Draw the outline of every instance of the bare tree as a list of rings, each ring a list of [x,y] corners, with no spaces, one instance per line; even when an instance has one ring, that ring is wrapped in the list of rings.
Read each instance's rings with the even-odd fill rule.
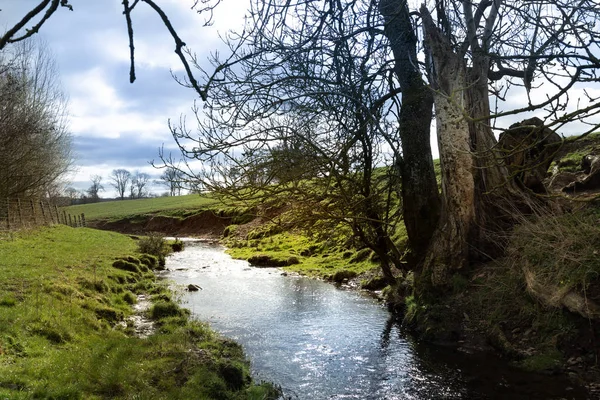
[[[142,198],[148,196],[148,192],[147,187],[150,181],[150,176],[149,174],[136,171],[133,175],[131,180],[130,189],[130,198]]]
[[[98,175],[94,175],[90,178],[92,182],[92,183],[90,187],[86,191],[88,195],[92,202],[97,202],[100,198],[99,193],[104,190],[104,188],[102,184],[101,184],[103,177]]]
[[[299,123],[293,133],[273,133],[291,126],[280,122],[292,113],[303,114],[303,121],[312,119],[327,127],[346,113],[370,122],[377,113],[360,97],[369,92],[355,90],[356,81],[339,91],[340,95],[355,102],[330,101],[331,87],[339,84],[355,66],[371,86],[389,81],[386,110],[397,108],[396,117],[378,119],[398,129],[400,140],[380,128],[379,137],[364,143],[368,147],[382,138],[392,149],[401,174],[404,214],[412,248],[417,252],[412,268],[424,278],[420,282],[437,286],[447,285],[452,274],[476,261],[502,254],[505,232],[516,222],[514,212],[532,212],[543,203],[512,179],[493,132],[502,129],[502,117],[533,111],[543,114],[546,125],[556,128],[575,120],[590,124],[587,133],[599,128],[594,118],[600,111],[599,99],[581,89],[581,106],[572,111],[572,88],[598,81],[600,36],[595,28],[600,12],[592,0],[575,3],[553,0],[527,3],[497,0],[470,2],[435,1],[430,8],[410,9],[409,2],[389,0],[373,1],[305,1],[300,5],[278,0],[255,1],[247,26],[240,34],[227,36],[233,53],[224,60],[214,56],[214,71],[206,74],[213,98],[205,108],[207,115],[199,116],[200,134],[196,136],[182,124],[173,132],[185,155],[211,164],[198,174],[203,182],[234,187],[254,183],[263,187],[277,183],[266,167],[275,160],[277,146],[291,136],[301,137],[308,131]],[[435,105],[442,174],[442,190],[440,203],[428,143],[431,104]],[[385,35],[389,56],[380,58],[380,69],[360,59],[371,48],[377,48]],[[511,110],[505,96],[517,90],[528,102]],[[322,141],[341,154],[346,154],[333,133]],[[343,165],[344,157],[334,157],[334,165]],[[494,112],[490,105],[489,94],[497,100]],[[313,102],[317,94],[329,104]],[[336,67],[335,60],[343,57],[345,65]],[[342,131],[354,126],[346,119]]]
[[[43,196],[62,183],[61,178],[72,166],[71,137],[66,125],[67,101],[61,89],[56,65],[44,43],[31,41],[0,52],[0,197],[33,196]]]
[[[116,190],[119,198],[122,200],[124,199],[126,191],[132,178],[131,174],[128,170],[124,169],[116,169],[112,171],[110,176],[111,184]]]
[[[167,166],[164,170],[157,182],[158,183],[167,187],[169,191],[169,196],[177,196],[181,195],[181,191],[185,186],[185,177],[182,171],[178,167],[174,166]]]
[[[214,81],[206,113],[199,117],[199,134],[192,138],[185,125],[174,127],[174,136],[187,157],[202,161],[203,168],[193,177],[209,189],[232,197],[264,202],[278,198],[294,202],[299,224],[306,225],[325,221],[333,227],[341,226],[379,256],[383,273],[390,283],[394,281],[392,267],[402,268],[402,252],[392,240],[399,218],[397,188],[399,177],[395,169],[377,168],[398,163],[400,139],[391,122],[397,121],[397,104],[392,101],[398,91],[393,80],[385,78],[394,72],[388,60],[388,46],[381,32],[382,22],[375,2],[355,2],[342,9],[329,2],[326,17],[316,3],[299,10],[289,10],[284,21],[282,15],[258,14],[251,25],[264,27],[248,36],[254,47],[251,54],[241,53],[227,64],[215,65],[223,75]],[[296,22],[308,20],[320,22],[313,24]],[[238,43],[230,43],[233,50]]]
[[[71,204],[75,204],[75,201],[81,197],[81,195],[80,191],[73,187],[67,187],[65,190],[65,194],[68,198],[69,199]]]

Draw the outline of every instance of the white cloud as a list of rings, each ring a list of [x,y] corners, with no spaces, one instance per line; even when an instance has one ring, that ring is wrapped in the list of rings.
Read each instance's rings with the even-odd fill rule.
[[[133,135],[138,138],[142,133],[146,140],[168,140],[170,136],[167,125],[168,118],[176,116],[182,111],[190,107],[187,100],[182,98],[181,103],[174,106],[165,106],[163,112],[151,114],[144,111],[144,104],[161,100],[149,98],[142,99],[133,97],[129,98],[122,98],[116,88],[111,84],[104,71],[98,67],[84,72],[70,75],[65,79],[67,91],[70,95],[70,127],[73,135],[85,135],[90,137],[118,138],[124,135]],[[135,91],[137,87],[131,86],[130,88]]]

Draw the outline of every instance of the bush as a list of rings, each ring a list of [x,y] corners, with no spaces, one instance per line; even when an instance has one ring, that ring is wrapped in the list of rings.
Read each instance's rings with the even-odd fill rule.
[[[175,239],[175,241],[170,243],[171,250],[174,252],[179,252],[183,251],[184,247],[184,243],[178,239]]]
[[[153,255],[159,258],[164,257],[170,253],[169,247],[162,234],[154,232],[150,232],[149,235],[139,240],[138,245],[139,252]]]

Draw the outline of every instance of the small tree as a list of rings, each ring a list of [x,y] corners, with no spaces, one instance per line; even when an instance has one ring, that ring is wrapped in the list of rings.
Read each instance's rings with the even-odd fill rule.
[[[93,175],[91,178],[92,184],[87,190],[88,197],[90,198],[91,202],[95,202],[99,201],[100,197],[99,196],[99,192],[104,190],[104,188],[101,182],[103,178],[101,176],[97,175]]]
[[[116,189],[118,196],[122,201],[125,197],[125,193],[131,180],[131,174],[128,170],[124,169],[116,169],[112,171],[110,178],[111,180],[111,185]]]
[[[183,187],[184,183],[184,175],[182,171],[177,168],[173,166],[167,166],[161,175],[158,183],[167,187],[169,191],[169,196],[176,196],[181,195],[181,191]]]
[[[71,137],[66,125],[67,101],[61,89],[56,65],[44,43],[27,42],[0,52],[0,198],[12,197],[45,196],[57,193],[63,184],[61,178],[69,169],[72,163],[71,148]]]
[[[132,177],[130,187],[130,198],[141,198],[148,196],[147,184],[148,185],[150,181],[150,175],[142,172],[136,171]]]

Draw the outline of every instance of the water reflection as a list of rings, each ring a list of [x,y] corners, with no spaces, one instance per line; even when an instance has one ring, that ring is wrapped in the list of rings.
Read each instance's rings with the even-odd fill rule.
[[[538,392],[538,388],[528,386],[527,390],[515,388],[506,370],[483,368],[485,364],[502,365],[496,360],[482,360],[413,342],[384,308],[371,298],[352,291],[341,290],[323,282],[299,277],[285,277],[276,269],[249,268],[247,262],[230,259],[219,247],[196,242],[188,245],[185,251],[168,258],[169,277],[179,284],[195,283],[203,287],[202,291],[183,294],[186,305],[198,319],[207,321],[217,330],[242,344],[252,363],[253,374],[258,378],[281,384],[288,396],[302,399],[475,399],[518,398],[519,392],[526,392],[531,399],[574,398],[574,391]]]

